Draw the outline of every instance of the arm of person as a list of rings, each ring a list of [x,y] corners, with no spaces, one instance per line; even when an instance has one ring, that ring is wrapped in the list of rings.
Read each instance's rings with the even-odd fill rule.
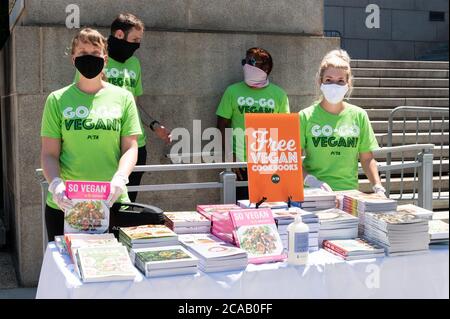
[[[52,196],[53,200],[58,206],[63,211],[70,209],[73,205],[72,201],[66,197],[66,192],[65,183],[60,177],[60,166],[59,161],[61,146],[61,139],[57,138],[43,137],[41,139],[41,165],[45,177],[49,185],[48,189]]]
[[[41,137],[41,166],[43,170],[44,175],[49,185],[55,178],[60,177],[60,166],[59,161],[61,146],[61,139],[45,137]]]
[[[111,185],[110,194],[107,200],[110,207],[114,206],[113,205],[125,190],[128,182],[128,178],[135,166],[137,161],[138,151],[137,139],[137,135],[133,135],[129,136],[125,136],[121,137],[121,159],[120,157],[118,168],[111,181],[110,184]]]
[[[221,144],[222,146],[222,160],[223,162],[227,162],[231,161],[236,162],[236,157],[234,153],[232,158],[230,158],[226,152],[226,145],[227,141],[226,136],[227,128],[231,128],[231,119],[229,119],[219,116],[217,116],[217,127],[220,131],[222,140]],[[238,180],[243,180],[243,174],[241,170],[242,169],[232,169],[232,170],[236,175]]]
[[[369,180],[372,186],[375,193],[379,195],[383,196],[385,191],[382,185],[378,170],[377,163],[374,157],[372,152],[359,153],[360,162],[364,172]]]
[[[380,178],[378,172],[377,163],[373,155],[373,150],[378,149],[379,146],[367,113],[363,113],[363,117],[361,123],[361,141],[359,147],[359,156],[362,167],[372,186],[373,191],[377,194],[383,197],[386,197],[384,187],[382,186]]]
[[[128,177],[131,173],[135,166],[137,161],[138,151],[137,139],[137,135],[133,135],[131,136],[127,136],[121,137],[121,157],[119,162],[119,166],[117,172],[122,174]]]
[[[146,126],[150,127],[151,130],[154,131],[157,136],[166,143],[169,144],[173,141],[172,140],[171,131],[152,117],[142,108],[138,102],[138,97],[135,97],[135,99],[141,120]]]

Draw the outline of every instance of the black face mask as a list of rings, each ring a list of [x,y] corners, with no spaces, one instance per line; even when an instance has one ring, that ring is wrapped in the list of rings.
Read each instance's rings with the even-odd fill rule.
[[[75,59],[75,66],[80,73],[86,78],[91,79],[96,77],[96,76],[100,74],[104,67],[104,59],[101,57],[90,55],[84,55],[76,58]]]
[[[123,63],[133,55],[136,50],[140,48],[140,43],[132,43],[122,39],[119,39],[111,35],[108,39],[108,52],[110,57],[119,62]]]

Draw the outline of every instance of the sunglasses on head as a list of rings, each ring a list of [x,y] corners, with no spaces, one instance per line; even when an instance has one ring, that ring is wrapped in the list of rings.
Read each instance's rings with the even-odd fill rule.
[[[257,62],[253,57],[250,59],[242,59],[241,63],[243,67],[246,63],[247,64],[254,66],[255,66]]]

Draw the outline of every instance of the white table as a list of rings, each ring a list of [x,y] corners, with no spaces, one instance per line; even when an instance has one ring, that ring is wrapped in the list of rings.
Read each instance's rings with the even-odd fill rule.
[[[47,247],[42,266],[36,298],[144,298],[185,299],[239,299],[320,298],[449,298],[449,254],[448,245],[432,246],[430,252],[416,255],[370,259],[347,262],[323,250],[318,251],[310,254],[308,265],[299,267],[290,266],[285,263],[277,263],[258,265],[248,265],[245,271],[226,272],[205,274],[200,271],[194,275],[163,277],[147,279],[137,269],[135,281],[125,281],[98,283],[82,283],[74,271],[69,257],[59,253],[52,241]]]

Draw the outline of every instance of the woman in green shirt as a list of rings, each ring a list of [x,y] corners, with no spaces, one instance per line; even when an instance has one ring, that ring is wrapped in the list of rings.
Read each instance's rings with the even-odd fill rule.
[[[366,111],[359,107],[344,102],[344,98],[349,96],[353,85],[353,81],[349,55],[344,50],[335,50],[328,53],[322,60],[317,77],[317,83],[320,87],[321,95],[319,102],[305,109],[300,112],[301,128],[301,142],[305,157],[303,164],[304,168],[304,182],[306,186],[320,188],[330,191],[336,191],[358,189],[358,159],[375,192],[384,197],[385,190],[382,185],[378,173],[377,164],[372,152],[379,147]]]
[[[52,93],[47,98],[42,119],[41,134],[42,139],[41,162],[45,177],[49,183],[49,192],[46,203],[45,217],[49,241],[54,239],[54,235],[63,235],[64,223],[64,211],[72,206],[72,202],[66,197],[65,180],[96,181],[110,181],[111,187],[108,203],[111,208],[110,219],[110,230],[114,226],[116,213],[121,203],[129,201],[125,186],[128,182],[128,177],[136,164],[137,156],[137,136],[142,133],[134,97],[130,92],[103,81],[103,70],[108,60],[106,39],[97,31],[88,28],[80,31],[72,40],[72,62],[80,73],[79,81]]]

